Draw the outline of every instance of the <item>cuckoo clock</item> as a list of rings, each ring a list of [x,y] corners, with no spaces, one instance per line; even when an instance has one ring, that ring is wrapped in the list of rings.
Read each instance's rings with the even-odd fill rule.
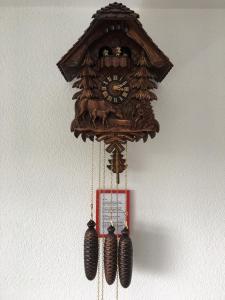
[[[147,34],[139,20],[139,15],[122,4],[118,3],[112,3],[96,12],[93,16],[93,20],[84,33],[68,52],[61,59],[57,65],[66,81],[74,80],[73,87],[75,91],[73,98],[75,102],[75,115],[70,127],[76,138],[81,137],[83,141],[90,140],[104,143],[104,149],[110,156],[107,166],[111,173],[116,173],[116,181],[118,185],[121,173],[127,169],[126,152],[127,143],[143,140],[145,143],[149,137],[154,138],[159,131],[159,124],[153,112],[152,104],[157,98],[155,91],[158,82],[162,81],[173,66],[168,57],[164,54]],[[107,283],[112,284],[116,277],[117,260],[121,283],[125,288],[129,285],[131,277],[131,258],[127,259],[132,254],[132,245],[128,233],[127,226],[122,232],[118,249],[113,224],[109,226],[108,236],[105,240],[105,270]],[[85,238],[85,268],[87,277],[91,280],[95,277],[97,269],[98,249],[97,235],[94,228],[95,224],[92,211]],[[93,210],[93,201],[91,206]]]

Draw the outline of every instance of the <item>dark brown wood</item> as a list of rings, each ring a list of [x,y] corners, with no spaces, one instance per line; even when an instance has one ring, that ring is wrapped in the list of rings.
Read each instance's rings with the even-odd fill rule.
[[[113,284],[115,280],[117,271],[117,238],[115,234],[114,233],[115,229],[113,226],[109,226],[108,231],[108,233],[105,239],[104,248],[104,266],[105,276],[106,280],[109,285]]]
[[[107,145],[106,150],[112,155],[108,167],[117,174],[118,179],[121,172],[125,170],[126,163],[123,157],[124,145],[129,141],[134,142],[142,139],[145,143],[149,137],[154,138],[159,131],[159,123],[155,118],[151,102],[158,99],[154,91],[157,87],[157,82],[162,80],[173,66],[165,54],[161,51],[144,30],[138,19],[139,15],[122,4],[113,3],[97,11],[89,27],[78,41],[62,58],[57,64],[66,80],[70,81],[75,78],[73,85],[76,90],[73,96],[75,103],[75,116],[70,128],[76,137],[81,136],[84,142],[88,139],[102,141]]]
[[[97,11],[93,16],[93,20],[90,25],[79,39],[73,46],[60,60],[57,64],[60,70],[67,81],[70,81],[74,79],[82,61],[86,53],[94,44],[97,40],[104,39],[107,34],[120,33],[121,31],[124,35],[137,43],[139,47],[144,49],[154,69],[156,80],[161,81],[167,74],[173,66],[173,65],[165,54],[161,51],[144,30],[139,20],[139,15],[124,5],[120,3],[115,2]]]
[[[129,286],[131,282],[132,275],[133,261],[133,249],[132,242],[129,236],[129,231],[126,227],[122,230],[121,235],[121,237],[119,241],[118,254],[118,261],[119,277],[121,285],[125,288],[129,287]]]
[[[94,228],[96,224],[93,220],[90,220],[87,225],[88,225],[88,229],[86,231],[84,239],[84,261],[85,273],[88,280],[92,280],[96,277],[98,261],[98,236],[97,232]]]

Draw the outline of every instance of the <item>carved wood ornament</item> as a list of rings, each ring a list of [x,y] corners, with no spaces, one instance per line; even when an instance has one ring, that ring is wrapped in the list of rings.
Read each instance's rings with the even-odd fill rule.
[[[157,99],[155,92],[157,82],[161,82],[173,66],[167,56],[161,51],[144,30],[139,20],[139,15],[122,4],[118,3],[112,3],[96,12],[90,25],[84,33],[68,52],[61,59],[57,65],[67,82],[76,79],[72,87],[77,89],[73,97],[75,101],[75,116],[71,126],[71,130],[77,139],[80,135],[84,142],[88,139],[102,141],[107,145],[106,150],[112,155],[107,168],[116,173],[119,182],[119,174],[126,169],[126,162],[123,156],[124,146],[128,141],[132,142],[142,140],[147,141],[148,137],[154,138],[159,131],[159,124],[155,117],[152,107],[152,102]]]

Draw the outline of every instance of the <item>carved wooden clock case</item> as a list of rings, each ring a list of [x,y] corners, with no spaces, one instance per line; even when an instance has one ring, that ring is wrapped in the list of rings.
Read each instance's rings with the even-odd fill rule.
[[[154,115],[151,102],[157,98],[153,90],[157,88],[157,82],[161,82],[173,66],[169,59],[157,46],[147,34],[139,21],[139,15],[122,4],[113,3],[97,11],[93,16],[93,20],[88,28],[73,47],[64,55],[57,65],[67,81],[76,80],[72,87],[79,89],[74,95],[75,103],[75,117],[71,125],[71,130],[77,138],[81,136],[84,141],[88,139],[100,141],[104,141],[107,146],[106,150],[113,155],[107,167],[119,175],[126,167],[126,163],[122,153],[125,149],[124,145],[129,141],[138,141],[142,139],[145,143],[149,137],[154,138],[159,129],[159,124]]]

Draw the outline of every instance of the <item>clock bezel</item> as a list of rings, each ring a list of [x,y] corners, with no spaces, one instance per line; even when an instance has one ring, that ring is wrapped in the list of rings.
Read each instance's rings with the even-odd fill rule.
[[[105,75],[100,79],[101,85],[101,91],[103,96],[104,97],[102,98],[110,103],[118,105],[123,103],[126,102],[129,97],[130,91],[130,87],[128,79],[127,81],[126,75],[124,75],[113,73],[115,74],[109,74]],[[116,86],[123,88],[123,90],[116,90],[112,88]]]

